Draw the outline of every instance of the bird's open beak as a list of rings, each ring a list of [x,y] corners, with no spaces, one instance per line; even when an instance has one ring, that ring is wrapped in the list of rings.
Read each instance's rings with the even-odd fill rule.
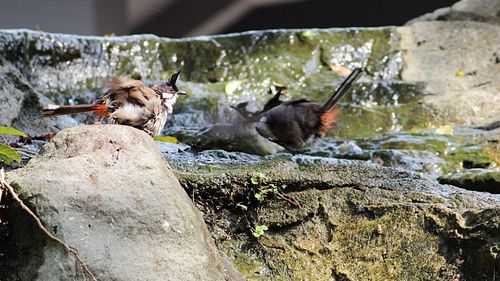
[[[178,91],[177,94],[180,95],[184,96],[188,94],[187,93],[186,91]]]

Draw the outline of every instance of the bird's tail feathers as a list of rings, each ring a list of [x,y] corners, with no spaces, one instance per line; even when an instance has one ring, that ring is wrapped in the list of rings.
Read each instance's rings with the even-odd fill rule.
[[[361,68],[355,68],[351,73],[341,84],[327,102],[323,105],[322,110],[325,113],[330,111],[338,102],[351,88],[354,82],[359,78],[363,71]]]
[[[340,109],[338,108],[331,108],[330,110],[326,111],[320,115],[320,122],[319,133],[322,134],[326,133],[329,130],[335,127],[339,118],[340,114]]]
[[[76,113],[89,112],[93,112],[97,115],[104,118],[108,117],[108,113],[104,104],[83,104],[79,105],[66,106],[62,105],[50,105],[47,109],[43,109],[41,112],[42,116],[45,117],[64,115]]]

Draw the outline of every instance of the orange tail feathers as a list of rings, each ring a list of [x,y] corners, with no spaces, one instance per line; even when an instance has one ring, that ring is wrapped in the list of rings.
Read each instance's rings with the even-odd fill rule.
[[[109,117],[109,113],[108,113],[104,104],[81,104],[83,105],[65,106],[54,106],[50,108],[43,109],[41,113],[43,117],[46,117],[62,115],[77,113],[86,112],[92,112],[100,117],[105,118]]]
[[[335,127],[339,118],[340,114],[340,109],[336,107],[335,107],[323,113],[320,117],[321,125],[318,131],[322,134]]]

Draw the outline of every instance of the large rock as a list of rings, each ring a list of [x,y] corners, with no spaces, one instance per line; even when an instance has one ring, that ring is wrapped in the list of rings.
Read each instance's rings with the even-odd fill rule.
[[[435,115],[442,115],[447,122],[456,122],[466,124],[474,124],[498,121],[500,109],[500,81],[497,77],[500,72],[500,26],[473,22],[416,22],[408,26],[398,28],[398,32],[401,36],[400,48],[404,55],[405,67],[402,73],[403,80],[412,83],[423,83],[425,96],[422,101],[436,110]]]
[[[498,257],[500,236],[500,196],[469,191],[447,185],[441,185],[423,176],[403,170],[372,165],[359,161],[344,161],[337,164],[314,164],[298,165],[289,161],[272,161],[253,165],[244,165],[219,169],[200,166],[195,170],[183,170],[176,172],[181,183],[195,199],[204,213],[218,244],[234,261],[237,267],[251,280],[491,280],[500,268]],[[255,227],[263,225],[268,228],[259,239],[251,235]],[[253,195],[267,190],[261,202]],[[280,191],[272,191],[271,183],[279,187],[287,186]],[[257,173],[262,173],[260,184],[254,184]]]
[[[200,214],[181,187],[152,139],[143,132],[130,127],[114,125],[94,125],[63,130],[46,146],[43,154],[30,162],[26,167],[8,173],[7,178],[14,186],[24,200],[40,218],[49,231],[78,250],[83,260],[99,280],[236,280],[237,276],[219,254]],[[11,253],[2,258],[10,262],[2,274],[2,280],[73,280],[81,278],[80,270],[73,257],[68,255],[60,245],[51,241],[37,229],[23,211],[12,205],[7,213],[7,219],[12,226],[8,249],[3,249],[2,253]]]

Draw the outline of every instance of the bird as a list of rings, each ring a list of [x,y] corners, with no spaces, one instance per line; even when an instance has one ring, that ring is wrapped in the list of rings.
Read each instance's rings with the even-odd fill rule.
[[[250,119],[256,122],[256,129],[261,135],[291,151],[303,151],[312,143],[316,140],[324,136],[325,133],[336,125],[339,116],[340,110],[335,106],[338,102],[351,88],[353,84],[361,75],[363,71],[361,68],[356,68],[351,73],[341,84],[328,100],[323,104],[305,99],[301,99],[289,101],[284,101],[280,100],[281,91],[280,90],[266,103],[261,111],[250,115]],[[235,108],[243,117],[245,113],[243,106],[236,106]]]
[[[178,89],[176,83],[181,70],[172,75],[169,81],[157,84],[150,88],[140,81],[125,77],[116,77],[111,79],[108,83],[109,89],[105,95],[92,104],[68,105],[53,105],[41,111],[42,117],[47,117],[85,112],[91,112],[102,118],[107,118],[111,123],[115,124],[128,125],[142,130],[152,136],[159,135],[166,123],[168,115],[172,114],[174,105],[180,95],[186,95],[187,93]]]

